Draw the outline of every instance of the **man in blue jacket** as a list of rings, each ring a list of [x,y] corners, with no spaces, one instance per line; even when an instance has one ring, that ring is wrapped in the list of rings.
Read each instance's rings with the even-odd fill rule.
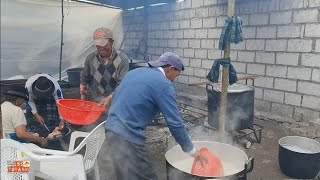
[[[114,94],[107,97],[100,103],[108,107],[110,106],[109,113],[105,126],[106,130],[106,139],[100,155],[104,156],[105,162],[102,164],[107,164],[114,168],[114,172],[113,177],[106,177],[113,173],[104,169],[106,174],[101,178],[106,179],[131,180],[157,179],[157,177],[145,145],[146,138],[145,133],[146,126],[152,123],[153,119],[160,111],[164,116],[170,131],[176,141],[181,147],[183,151],[194,157],[202,163],[208,160],[198,151],[194,147],[190,139],[178,110],[175,91],[172,82],[184,69],[182,62],[179,56],[170,52],[165,53],[156,61],[149,62],[150,68],[139,68],[128,72],[117,89]],[[112,102],[110,107],[111,98]]]

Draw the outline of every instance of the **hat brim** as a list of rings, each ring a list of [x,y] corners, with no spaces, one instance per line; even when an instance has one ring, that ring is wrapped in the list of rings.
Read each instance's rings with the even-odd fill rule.
[[[53,93],[55,89],[54,85],[50,80],[50,89],[49,89],[46,91],[41,91],[37,90],[33,84],[32,88],[32,91],[35,96],[48,97],[53,94]]]
[[[179,68],[174,66],[175,65],[172,65],[169,63],[162,62],[158,60],[154,61],[148,62],[148,65],[151,67],[161,67],[166,65],[170,65],[173,66],[181,71],[184,71],[184,67],[182,65],[182,69]]]
[[[108,41],[108,39],[97,39],[95,40],[94,41],[94,45],[98,46],[102,46],[103,47],[107,45]]]
[[[151,61],[147,63],[149,64],[148,65],[151,67],[160,67],[165,65],[167,65],[160,61]]]

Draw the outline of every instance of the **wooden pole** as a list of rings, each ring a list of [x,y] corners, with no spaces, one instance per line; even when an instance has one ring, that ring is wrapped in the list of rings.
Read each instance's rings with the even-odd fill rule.
[[[220,105],[219,127],[219,131],[221,136],[221,140],[223,140],[223,139],[225,132],[226,114],[227,102],[227,93],[229,82],[229,67],[223,67],[222,76],[221,98]],[[228,0],[228,17],[232,17],[234,16],[234,12],[235,0]],[[228,40],[226,48],[224,51],[224,58],[229,58],[230,56],[230,32],[228,35],[229,42]]]

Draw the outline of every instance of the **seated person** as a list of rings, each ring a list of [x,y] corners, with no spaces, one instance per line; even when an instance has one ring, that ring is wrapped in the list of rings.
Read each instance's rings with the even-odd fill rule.
[[[60,129],[64,129],[64,121],[59,114],[57,105],[56,104],[56,100],[63,99],[62,91],[57,81],[53,77],[48,74],[42,73],[44,74],[37,74],[30,77],[27,81],[25,86],[26,90],[27,111],[26,113],[27,125],[27,129],[31,131],[38,132],[39,130],[44,128],[44,124],[49,127],[54,127],[59,125]]]
[[[45,138],[40,137],[34,133],[27,132],[26,129],[26,120],[23,111],[20,107],[24,102],[24,91],[23,89],[19,91],[13,91],[11,90],[5,93],[6,99],[1,105],[1,115],[3,132],[2,136],[5,138],[9,138],[15,140],[16,140],[22,143],[26,143],[31,142],[39,145],[43,147],[47,145],[47,139]]]

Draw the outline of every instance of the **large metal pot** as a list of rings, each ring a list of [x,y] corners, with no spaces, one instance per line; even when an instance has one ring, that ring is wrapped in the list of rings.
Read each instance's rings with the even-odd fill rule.
[[[146,61],[140,60],[131,59],[129,63],[129,70],[131,70],[142,67],[149,67],[148,63]]]
[[[227,111],[226,116],[227,116],[226,127],[227,131],[237,131],[242,129],[246,129],[253,126],[254,112],[254,90],[253,86],[241,84],[234,84],[228,87]],[[219,128],[220,104],[221,88],[221,84],[215,84],[211,85],[207,85],[206,87],[208,99],[208,123],[215,128]]]
[[[318,141],[310,139],[305,137],[295,136],[287,136],[279,139],[279,147],[278,160],[281,171],[286,175],[292,178],[301,179],[312,179],[316,177],[320,170],[320,144]]]
[[[217,179],[247,179],[247,173],[253,171],[254,159],[249,157],[240,149],[230,145],[222,143],[210,141],[192,141],[196,148],[200,149],[201,147],[205,147],[212,152],[221,159],[224,169],[224,177],[208,177],[193,175],[191,174],[191,170],[194,159],[187,154],[182,151],[180,146],[176,145],[166,152],[165,156],[167,163],[166,162],[167,174],[167,180],[194,180]]]
[[[142,67],[149,67],[148,63],[130,63],[129,66],[129,70],[131,70]]]

